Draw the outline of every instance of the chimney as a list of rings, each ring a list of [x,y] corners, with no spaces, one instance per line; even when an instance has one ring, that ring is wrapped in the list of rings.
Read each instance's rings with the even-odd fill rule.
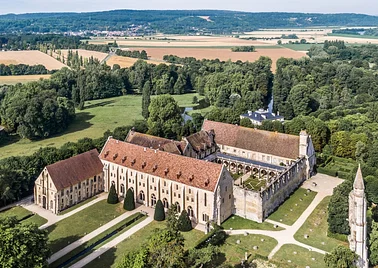
[[[253,113],[253,112],[248,110],[248,114],[250,117]]]
[[[280,115],[278,110],[277,113],[278,117]]]
[[[146,152],[147,148],[145,146],[144,148],[144,152]]]

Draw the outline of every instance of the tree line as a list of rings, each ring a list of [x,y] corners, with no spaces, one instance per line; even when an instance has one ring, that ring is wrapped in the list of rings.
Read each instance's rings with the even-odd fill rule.
[[[54,71],[50,71],[46,69],[46,67],[40,64],[36,65],[16,64],[17,65],[12,64],[8,65],[2,64],[0,64],[0,76],[4,76],[23,75],[29,75],[48,74],[56,72]]]
[[[255,52],[255,47],[253,46],[238,46],[236,47],[232,47],[231,50],[233,52]]]
[[[125,50],[117,49],[116,51],[116,55],[121,56],[135,58],[148,60],[148,56],[145,50],[140,51],[136,50]]]

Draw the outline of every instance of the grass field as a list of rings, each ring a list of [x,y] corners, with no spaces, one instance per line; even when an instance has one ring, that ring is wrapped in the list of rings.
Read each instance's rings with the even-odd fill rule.
[[[36,214],[35,215],[30,211],[22,207],[18,206],[16,206],[4,211],[0,212],[0,218],[13,216],[17,218],[17,220],[21,221],[20,223],[24,224],[33,223],[37,225],[38,227],[48,222],[47,221],[46,219]]]
[[[229,230],[231,227],[233,230],[244,229],[248,229],[267,230],[271,230],[276,231],[283,230],[283,228],[279,227],[274,229],[274,225],[267,222],[259,223],[246,219],[243,218],[239,216],[233,215],[224,222],[222,224],[225,230]]]
[[[51,75],[47,74],[45,75],[27,75],[9,76],[0,76],[0,85],[14,85],[18,83],[26,83],[40,80],[41,79],[49,79]]]
[[[49,233],[49,245],[53,253],[57,252],[64,247],[91,232],[124,213],[123,204],[121,203],[114,205],[108,204],[106,200],[103,200],[99,202],[53,225],[48,227],[47,229]]]
[[[135,213],[119,223],[108,229],[102,233],[98,234],[98,235],[75,249],[49,265],[50,268],[59,267],[71,258],[78,254],[82,251],[101,240],[107,235],[111,233],[121,227],[128,222],[138,217],[141,213]],[[99,248],[103,245],[111,241],[118,236],[130,229],[130,228],[146,219],[146,215],[131,224],[115,235],[107,239],[92,249],[70,263],[69,266],[76,262],[93,252],[95,250]]]
[[[274,239],[266,236],[260,235],[250,235],[246,236],[242,235],[232,235],[227,238],[224,244],[220,246],[220,250],[225,256],[225,263],[229,264],[234,265],[240,264],[240,262],[245,256],[245,252],[248,252],[248,255],[258,254],[262,256],[267,257],[269,254],[277,244],[277,241]],[[255,251],[253,248],[254,246],[259,246]],[[237,244],[237,240],[240,240],[240,244]]]
[[[295,224],[295,222],[305,210],[309,205],[314,198],[316,194],[316,192],[307,193],[307,190],[302,188],[298,188],[275,212],[268,217],[268,219],[283,223],[289,225]]]
[[[63,215],[76,209],[92,201],[97,198],[98,198],[97,194],[96,196],[91,197],[71,207],[60,212],[59,215]]]
[[[306,267],[317,268],[326,268],[324,261],[324,255],[313,251],[310,251],[302,247],[295,245],[291,244],[287,244],[282,246],[278,252],[273,256],[273,260],[279,267],[286,268],[302,268]]]
[[[141,95],[128,95],[106,99],[91,101],[86,102],[85,109],[81,111],[76,111],[76,117],[65,132],[56,136],[44,140],[32,141],[25,139],[17,140],[17,137],[13,137],[14,139],[0,148],[0,159],[6,157],[31,154],[43,147],[59,147],[67,142],[74,142],[84,137],[95,138],[101,137],[106,130],[112,130],[119,126],[130,125],[136,119],[142,119],[141,110]],[[181,107],[189,106],[193,106],[192,102],[193,96],[197,96],[199,99],[204,98],[194,93],[192,94],[177,95],[173,96]]]
[[[284,44],[280,46],[293,50],[298,51],[307,51],[313,46],[315,46],[323,48],[323,44]]]
[[[327,220],[328,216],[328,212],[327,207],[330,201],[330,197],[326,197],[316,208],[294,236],[294,238],[298,241],[309,245],[323,250],[329,252],[334,248],[339,245],[343,245],[347,246],[347,243],[338,240],[327,236],[328,225]],[[307,239],[303,238],[306,233],[309,237]]]
[[[113,248],[104,253],[101,257],[91,262],[85,266],[85,268],[110,267],[116,267],[126,253],[134,251],[139,249],[142,245],[157,229],[161,229],[165,228],[166,224],[165,222],[158,222],[154,221],[142,229],[135,233],[127,239],[117,245],[116,248]],[[185,248],[188,249],[194,246],[201,238],[205,234],[197,230],[194,229],[189,232],[184,232],[182,233],[185,239]]]
[[[30,50],[28,51],[0,51],[0,64],[6,64],[4,65],[15,64],[20,64],[35,65],[40,64],[44,66],[49,70],[58,70],[67,66],[46,54],[36,50]]]
[[[121,68],[127,68],[132,66],[135,62],[139,60],[140,59],[135,58],[120,56],[112,56],[106,61],[107,65],[108,65],[112,67],[115,63],[116,64],[120,65]],[[153,60],[146,60],[147,63],[152,64],[157,64],[155,65],[162,64],[169,64],[164,61],[160,60],[161,61]]]

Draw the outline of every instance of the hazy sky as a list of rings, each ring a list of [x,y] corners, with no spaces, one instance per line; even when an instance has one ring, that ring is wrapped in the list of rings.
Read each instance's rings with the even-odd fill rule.
[[[294,12],[309,12],[332,13],[360,13],[378,15],[378,4],[376,0],[262,0],[226,0],[162,0],[158,1],[154,0],[57,0],[0,0],[0,14],[13,13],[41,12],[90,11],[108,10],[119,9],[216,9],[235,10],[256,12],[271,11]]]

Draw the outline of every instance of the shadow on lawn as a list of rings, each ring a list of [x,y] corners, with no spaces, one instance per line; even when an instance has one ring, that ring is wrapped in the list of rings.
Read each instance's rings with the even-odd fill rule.
[[[107,267],[111,267],[115,262],[116,257],[115,253],[116,251],[116,247],[115,249],[114,247],[110,249],[103,254],[98,257],[91,262],[87,264],[84,268],[88,268]]]
[[[89,104],[85,106],[84,109],[88,109],[92,108],[105,106],[111,104],[115,103],[115,100],[104,100],[104,101],[93,104],[92,105],[89,101],[88,103]]]

